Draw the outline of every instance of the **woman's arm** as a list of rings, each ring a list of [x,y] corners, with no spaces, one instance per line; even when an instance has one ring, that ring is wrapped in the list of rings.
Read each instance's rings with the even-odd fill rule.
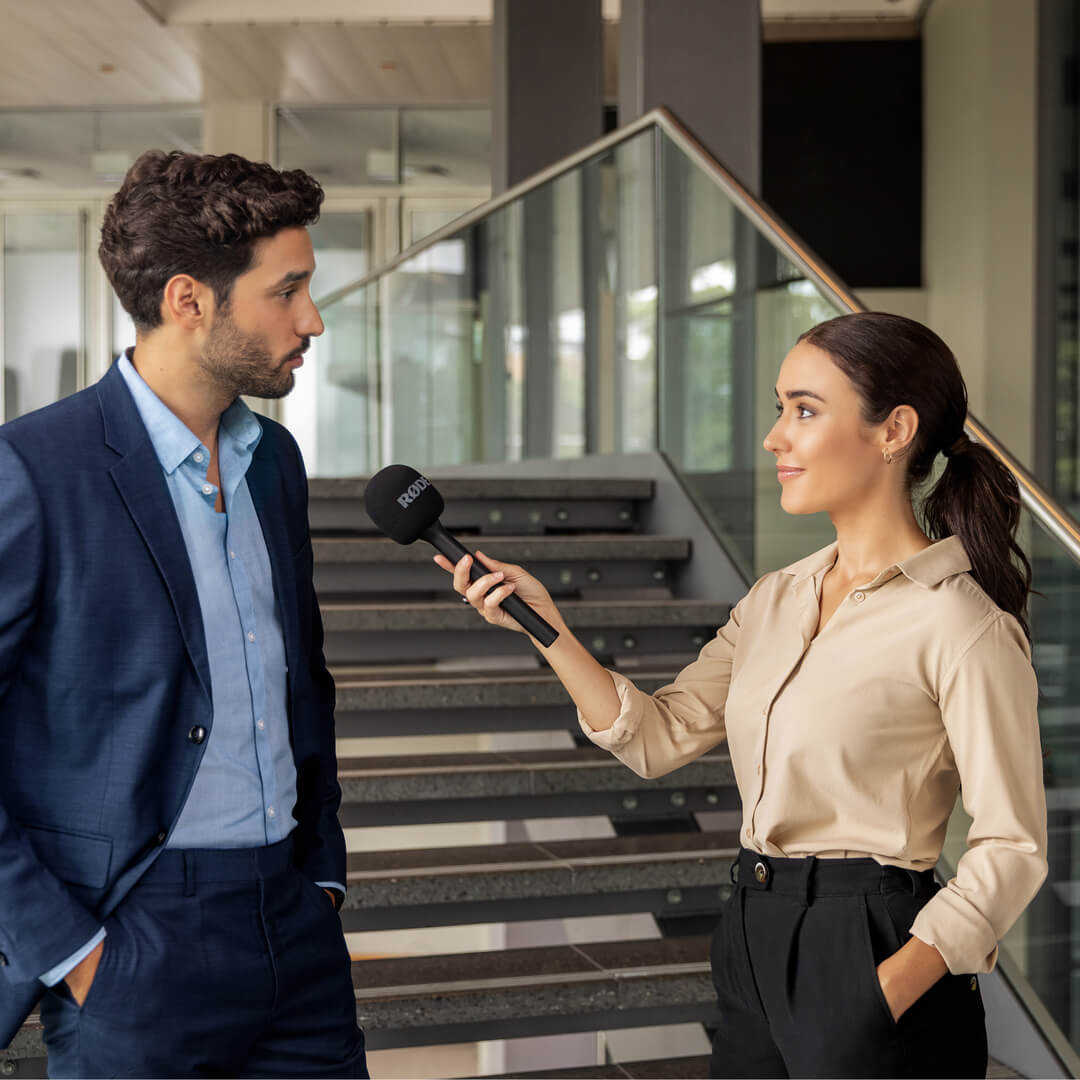
[[[622,674],[604,669],[571,633],[543,585],[518,566],[502,563],[477,552],[477,559],[492,572],[470,584],[468,556],[454,566],[442,556],[434,557],[438,565],[454,574],[454,586],[490,624],[520,631],[518,624],[497,605],[513,591],[559,631],[559,637],[549,649],[533,642],[558,676],[577,705],[583,731],[594,743],[608,750],[639,775],[647,779],[668,773],[715,747],[725,739],[724,713],[739,625],[737,609],[725,627],[703,648],[697,660],[682,670],[673,683],[649,695],[639,690]]]

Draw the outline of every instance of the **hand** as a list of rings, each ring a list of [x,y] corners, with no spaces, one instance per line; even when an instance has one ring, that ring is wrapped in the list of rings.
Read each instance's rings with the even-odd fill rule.
[[[947,972],[947,965],[936,948],[913,936],[904,946],[877,966],[877,974],[883,995],[894,1020],[898,1021],[903,1014]]]
[[[433,560],[443,569],[453,574],[453,587],[492,625],[521,632],[526,632],[515,619],[500,608],[499,604],[515,591],[523,601],[552,623],[561,618],[547,590],[536,578],[526,572],[522,567],[497,561],[478,551],[475,556],[481,565],[491,572],[470,583],[469,570],[473,560],[467,554],[455,565],[443,555],[436,555]]]
[[[65,976],[64,980],[76,1003],[80,1008],[84,1004],[96,974],[106,941],[102,940],[88,955]]]

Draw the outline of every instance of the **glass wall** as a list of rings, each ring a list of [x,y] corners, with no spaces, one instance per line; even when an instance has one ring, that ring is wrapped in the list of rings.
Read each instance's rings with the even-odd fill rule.
[[[0,294],[3,322],[3,368],[2,417],[5,422],[74,392],[81,383],[84,359],[84,257],[85,216],[81,211],[0,213],[3,242],[3,258]]]

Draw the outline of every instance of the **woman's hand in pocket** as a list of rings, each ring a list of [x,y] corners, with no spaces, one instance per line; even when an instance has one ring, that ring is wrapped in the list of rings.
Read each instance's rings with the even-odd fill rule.
[[[885,1000],[891,1011],[894,1021],[898,1020],[915,1002],[947,973],[947,965],[936,948],[913,936],[907,943],[877,966],[877,975]]]

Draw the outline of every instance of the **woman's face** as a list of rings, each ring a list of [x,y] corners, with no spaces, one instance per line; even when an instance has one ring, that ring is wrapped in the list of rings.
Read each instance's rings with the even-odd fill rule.
[[[867,425],[861,416],[862,401],[848,377],[835,365],[826,351],[802,341],[785,358],[776,383],[777,421],[763,442],[766,450],[775,455],[782,490],[781,504],[786,513],[806,514],[824,511],[834,515],[857,506],[883,483],[883,460],[878,429]]]

